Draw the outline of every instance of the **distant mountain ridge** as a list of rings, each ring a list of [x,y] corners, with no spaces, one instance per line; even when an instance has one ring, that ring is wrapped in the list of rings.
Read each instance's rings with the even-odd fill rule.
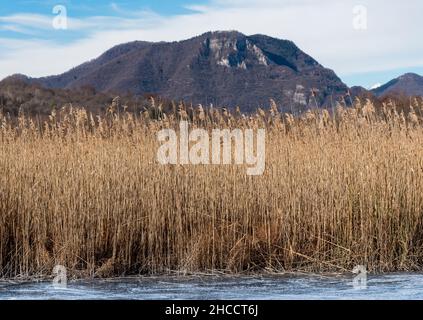
[[[414,73],[407,73],[397,78],[392,80],[385,84],[377,88],[371,90],[374,94],[380,97],[385,96],[389,94],[401,94],[407,96],[423,96],[423,77]]]
[[[136,94],[155,93],[165,98],[189,102],[233,107],[240,106],[245,112],[269,103],[269,97],[274,99],[288,111],[292,109],[298,110],[319,106],[328,105],[341,98],[348,92],[348,88],[333,71],[325,68],[290,41],[277,39],[262,35],[247,36],[234,30],[208,33],[186,40],[177,42],[149,42],[137,41],[119,45],[107,51],[99,57],[74,68],[60,75],[28,80],[39,83],[49,88],[62,88],[69,89],[90,86],[101,92],[130,92]]]

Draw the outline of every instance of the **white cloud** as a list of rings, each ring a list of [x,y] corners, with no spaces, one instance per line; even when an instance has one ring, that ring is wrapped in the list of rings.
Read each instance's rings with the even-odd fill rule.
[[[381,83],[377,83],[375,84],[370,87],[369,86],[369,90],[377,89],[378,88],[382,86],[382,84]]]
[[[420,16],[423,11],[423,3],[419,0],[408,0],[406,4],[392,0],[363,0],[358,2],[354,0],[337,1],[333,0],[316,1],[312,0],[214,0],[211,4],[204,6],[191,6],[195,13],[166,17],[150,12],[137,12],[120,17],[93,17],[81,19],[70,19],[69,28],[85,34],[80,39],[66,44],[59,44],[55,41],[23,40],[9,41],[0,39],[0,78],[16,72],[37,76],[61,73],[72,67],[97,56],[114,45],[132,40],[161,41],[182,40],[212,30],[238,30],[247,34],[261,33],[280,38],[292,40],[302,49],[324,65],[335,70],[340,75],[388,70],[416,66],[423,66],[423,43],[420,39],[421,27]],[[0,22],[7,22],[8,27],[29,28],[44,28],[50,32],[52,16],[20,15],[0,17]],[[366,6],[368,15],[368,30],[354,30],[353,25],[353,7],[358,4]]]
[[[126,17],[104,16],[94,16],[82,19],[78,18],[68,17],[68,31],[83,31],[88,34],[89,34],[95,30],[100,30],[120,29],[129,30],[137,28],[143,23],[160,18],[160,16],[151,11],[143,11],[135,13],[131,18]],[[54,32],[52,22],[54,15],[50,16],[34,14],[17,14],[9,16],[0,17],[0,23],[3,23],[0,28],[7,30],[24,33],[36,33],[36,31],[48,31],[52,33]]]
[[[8,16],[0,17],[0,22],[3,23],[7,23],[17,25],[24,27],[33,27],[41,29],[46,29],[51,28],[52,24],[51,22],[51,18],[47,17],[47,16],[35,14],[15,14]]]

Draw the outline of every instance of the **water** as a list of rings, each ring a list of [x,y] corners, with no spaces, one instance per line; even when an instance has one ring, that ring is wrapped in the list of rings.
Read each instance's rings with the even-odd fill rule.
[[[178,277],[134,278],[107,280],[86,280],[68,281],[67,288],[55,288],[51,282],[23,282],[0,281],[0,300],[33,299],[64,299],[68,300],[81,299],[170,299],[230,299],[248,300],[275,299],[291,300],[306,299],[386,299],[423,300],[423,274],[389,274],[387,275],[368,275],[366,287],[353,285],[353,276],[330,276],[308,275],[287,276],[233,277],[228,276],[216,277],[207,276],[201,277]]]

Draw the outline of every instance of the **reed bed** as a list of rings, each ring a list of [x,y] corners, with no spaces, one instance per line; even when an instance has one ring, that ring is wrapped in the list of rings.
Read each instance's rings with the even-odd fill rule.
[[[45,122],[22,115],[15,120],[0,114],[0,277],[50,275],[55,264],[65,265],[69,274],[81,277],[106,277],[133,274],[145,274],[213,272],[345,272],[360,264],[374,272],[423,270],[423,100],[411,101],[408,113],[398,111],[393,101],[376,110],[370,101],[356,101],[352,108],[338,106],[335,110],[310,110],[299,116],[279,113],[273,100],[269,109],[259,109],[255,115],[244,115],[238,110],[177,106],[165,113],[154,101],[140,114],[128,113],[116,98],[105,115],[93,115],[82,108],[69,107],[56,111]],[[262,176],[248,176],[242,165],[158,165],[156,158],[158,143],[156,135],[161,128],[178,128],[179,120],[187,120],[192,128],[266,128],[266,170]]]

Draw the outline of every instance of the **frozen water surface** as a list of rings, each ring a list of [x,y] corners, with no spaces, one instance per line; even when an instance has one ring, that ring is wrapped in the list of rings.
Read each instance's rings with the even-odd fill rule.
[[[423,300],[423,274],[398,274],[372,275],[368,274],[366,286],[353,285],[353,276],[290,275],[272,276],[248,276],[238,277],[224,276],[214,277],[210,276],[198,277],[159,277],[123,278],[108,280],[97,279],[68,281],[66,288],[57,288],[50,282],[28,282],[0,281],[0,300],[33,299],[63,299],[67,300],[82,299],[189,299],[209,299],[213,300],[226,299],[252,300],[269,299],[283,300],[302,299],[388,299]]]

